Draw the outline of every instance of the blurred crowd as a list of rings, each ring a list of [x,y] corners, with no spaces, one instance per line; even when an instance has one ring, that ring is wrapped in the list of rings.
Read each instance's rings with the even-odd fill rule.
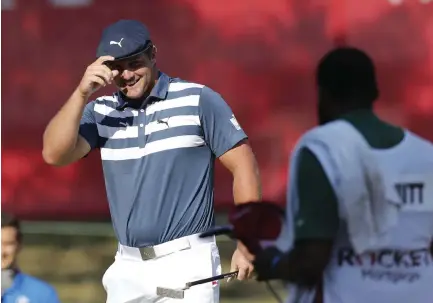
[[[7,76],[2,79],[2,101],[6,105],[3,117],[3,146],[2,150],[3,172],[2,192],[5,201],[3,207],[26,218],[100,219],[108,217],[108,213],[99,161],[89,160],[66,169],[56,170],[44,164],[41,155],[41,135],[48,120],[57,110],[81,76],[83,67],[95,57],[95,50],[102,28],[107,24],[120,18],[138,19],[146,23],[151,31],[158,49],[159,67],[169,74],[207,85],[222,94],[237,115],[237,119],[249,135],[264,177],[263,192],[265,197],[283,203],[287,178],[286,170],[289,152],[302,132],[316,123],[315,117],[310,109],[314,106],[314,67],[321,55],[333,45],[344,43],[363,48],[372,56],[377,65],[381,94],[377,109],[380,114],[389,120],[406,126],[418,133],[430,138],[433,93],[431,89],[433,68],[432,3],[409,1],[392,2],[371,0],[319,1],[274,0],[269,2],[244,0],[236,1],[163,0],[145,3],[139,0],[129,0],[127,5],[120,5],[114,0],[37,0],[27,1],[13,0],[10,5],[2,4],[2,21],[6,30],[2,34],[2,72]],[[224,170],[217,167],[216,202],[219,209],[231,204],[231,183]],[[96,153],[88,158],[100,157]],[[23,119],[23,109],[28,115]]]

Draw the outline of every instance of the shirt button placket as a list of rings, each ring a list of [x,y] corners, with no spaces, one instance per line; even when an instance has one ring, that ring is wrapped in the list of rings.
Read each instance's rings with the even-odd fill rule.
[[[139,118],[138,121],[139,122],[138,129],[138,134],[139,146],[140,148],[144,148],[146,141],[145,129],[146,121],[146,116],[145,109],[140,109],[138,113]]]

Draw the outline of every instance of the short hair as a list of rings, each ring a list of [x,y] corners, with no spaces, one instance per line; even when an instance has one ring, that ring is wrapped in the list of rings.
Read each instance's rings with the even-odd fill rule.
[[[15,216],[11,214],[2,212],[1,215],[1,228],[7,227],[11,227],[16,229],[17,231],[17,237],[18,241],[21,241],[22,237],[21,228],[21,224],[18,218]]]
[[[371,105],[379,96],[379,92],[377,84],[374,64],[371,58],[365,52],[353,47],[339,47],[327,53],[320,61],[317,69],[316,76],[317,85],[329,92],[331,96],[341,101],[355,98],[361,102],[365,102],[365,105]]]
[[[145,52],[149,58],[152,58],[152,54],[154,46],[153,42],[150,40],[149,39],[148,44],[145,49]]]

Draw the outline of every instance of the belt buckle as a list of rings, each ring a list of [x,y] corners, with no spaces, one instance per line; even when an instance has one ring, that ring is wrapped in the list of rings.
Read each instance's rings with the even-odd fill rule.
[[[144,260],[148,260],[156,258],[156,254],[154,249],[151,245],[150,247],[145,247],[139,248],[139,250],[143,259]]]

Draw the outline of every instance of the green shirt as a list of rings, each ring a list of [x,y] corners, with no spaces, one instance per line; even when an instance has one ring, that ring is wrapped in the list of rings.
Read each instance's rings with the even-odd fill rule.
[[[314,154],[307,148],[303,148],[300,152],[298,159],[297,182],[297,189],[299,197],[299,210],[296,216],[295,222],[302,222],[303,224],[296,225],[295,230],[296,239],[332,238],[336,235],[339,225],[338,201],[331,184],[321,164]],[[404,137],[404,129],[392,125],[380,120],[371,110],[358,110],[345,115],[340,118],[352,124],[362,135],[371,147],[377,149],[388,149],[400,143]]]

